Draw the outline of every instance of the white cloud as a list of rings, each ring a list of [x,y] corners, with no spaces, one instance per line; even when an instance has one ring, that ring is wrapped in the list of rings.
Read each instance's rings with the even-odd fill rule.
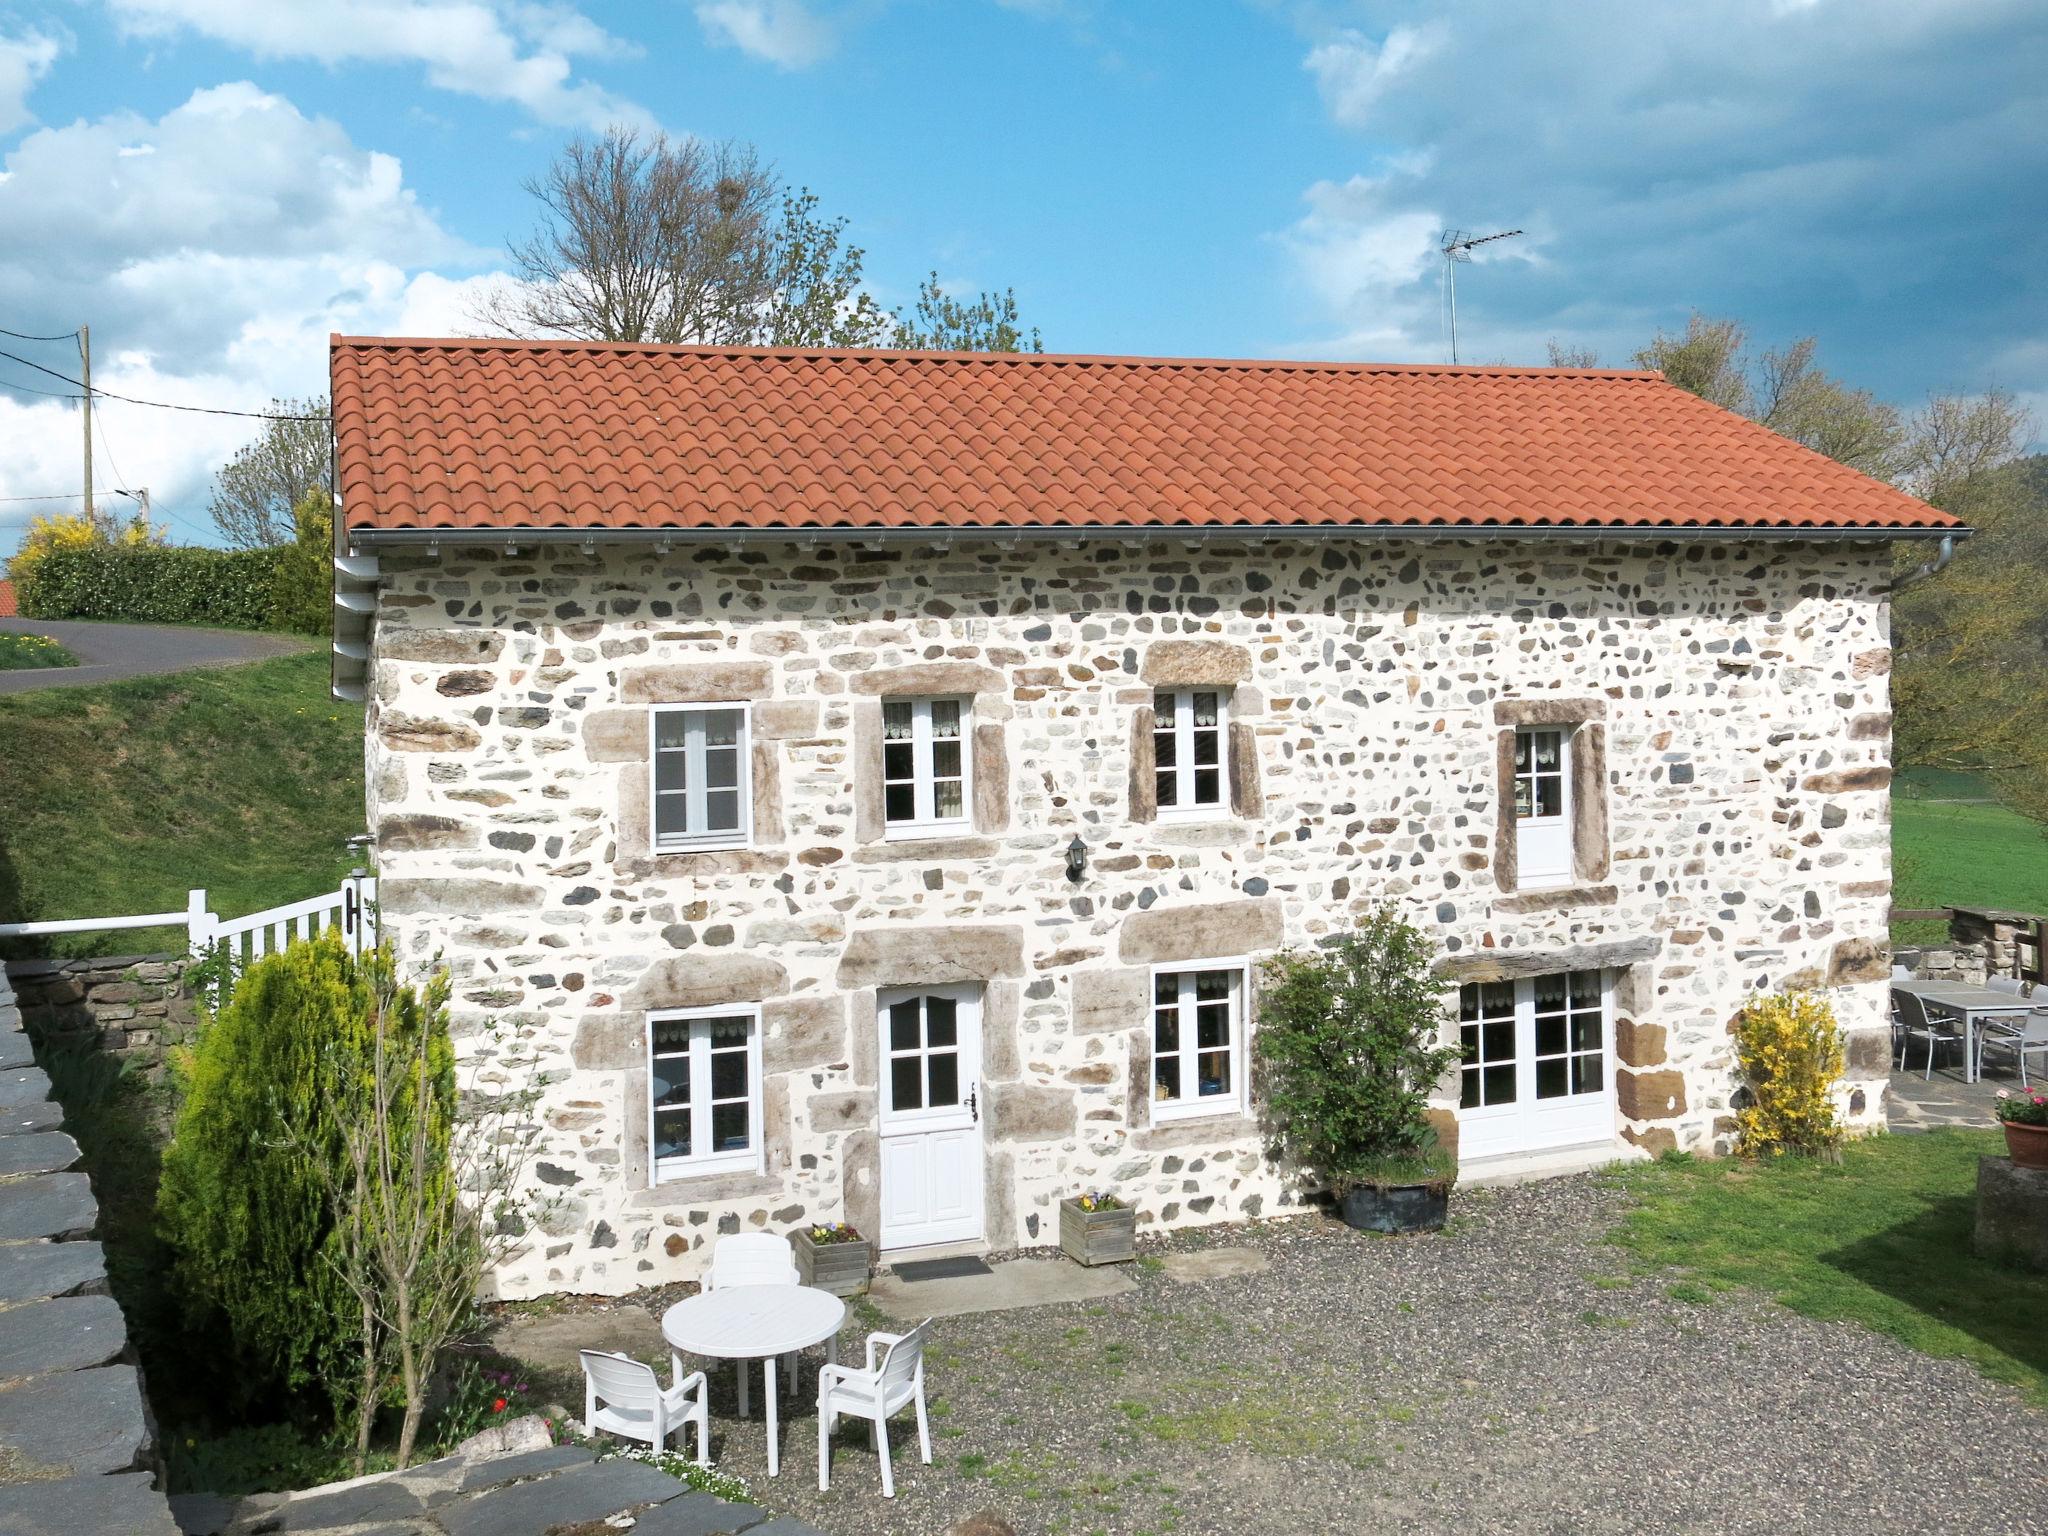
[[[703,0],[695,6],[696,17],[708,38],[786,70],[801,70],[818,62],[831,53],[835,40],[829,27],[798,0]]]
[[[156,120],[127,112],[31,132],[7,154],[0,186],[0,309],[23,331],[57,334],[85,318],[93,326],[95,386],[144,399],[261,410],[272,397],[324,393],[328,333],[441,333],[464,330],[473,294],[503,278],[485,269],[490,258],[449,234],[409,189],[397,158],[356,146],[336,123],[306,116],[281,96],[239,82],[203,89]],[[148,486],[180,538],[203,535],[211,471],[257,429],[253,421],[162,411],[105,400],[99,408],[110,456],[99,477]],[[0,496],[39,494],[76,485],[79,432],[74,404],[8,392],[0,384]],[[77,364],[69,346],[8,343],[8,349],[67,373]],[[38,388],[66,388],[15,363],[0,363],[0,378]],[[56,509],[10,506],[0,524],[1,555],[31,511]]]
[[[0,36],[0,133],[6,133],[31,120],[27,99],[34,86],[46,74],[62,49],[56,38],[30,30],[18,36]]]
[[[1297,350],[1330,355],[1441,358],[1439,230],[1528,229],[1459,273],[1460,352],[1468,358],[1542,362],[1546,337],[1593,349],[1619,365],[1659,327],[1682,326],[1690,308],[1740,317],[1766,345],[1817,333],[1827,367],[1904,401],[1937,387],[2048,390],[2048,349],[2012,345],[2048,335],[2048,257],[2039,210],[2012,189],[2048,184],[2048,33],[2038,26],[2038,0],[1960,0],[1935,8],[1907,0],[1791,9],[1775,0],[1726,0],[1709,29],[1689,13],[1619,0],[1494,0],[1455,7],[1446,26],[1416,5],[1367,0],[1365,32],[1310,33],[1301,65],[1335,122],[1364,126],[1358,162],[1379,170],[1310,187],[1302,219],[1277,234],[1299,303]]]
[[[1428,23],[1420,26],[1396,25],[1379,42],[1348,28],[1311,49],[1305,62],[1335,120],[1348,126],[1362,126],[1370,119],[1372,109],[1393,82],[1438,51],[1448,34],[1443,23]]]
[[[575,59],[615,57],[634,51],[571,6],[497,0],[201,0],[107,0],[125,30],[140,37],[163,37],[187,30],[266,59],[307,59],[329,65],[351,63],[420,64],[435,87],[517,106],[548,124],[600,128],[619,122],[651,127],[653,119],[643,108],[575,75]]]

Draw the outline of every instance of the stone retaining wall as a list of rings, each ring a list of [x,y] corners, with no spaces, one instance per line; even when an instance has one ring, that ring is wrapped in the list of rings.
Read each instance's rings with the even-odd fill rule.
[[[73,1138],[59,1130],[64,1109],[52,1100],[50,1080],[35,1063],[20,1009],[5,976],[0,974],[0,1528],[13,1536],[55,1536],[59,1533],[120,1532],[133,1536],[174,1536],[178,1529],[169,1511],[139,1369],[118,1304],[108,1294],[104,1252],[90,1236],[98,1221],[97,1203]]]
[[[64,960],[18,961],[5,967],[24,1022],[41,1040],[58,1041],[91,1040],[100,1050],[154,1069],[160,1066],[168,1049],[190,1043],[198,1024],[198,1003],[185,986],[186,956],[157,954]]]

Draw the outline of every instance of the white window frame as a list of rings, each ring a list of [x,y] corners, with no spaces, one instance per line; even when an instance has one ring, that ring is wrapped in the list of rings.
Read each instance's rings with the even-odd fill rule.
[[[1559,738],[1558,771],[1560,814],[1550,817],[1516,812],[1516,887],[1536,889],[1569,885],[1574,877],[1575,856],[1573,824],[1574,810],[1572,788],[1576,728],[1573,724],[1518,726],[1515,733],[1518,747],[1524,738],[1531,738],[1529,751],[1530,773],[1515,772],[1504,789],[1513,805],[1519,806],[1519,789],[1524,780],[1530,781],[1531,806],[1536,805],[1536,780],[1551,776],[1535,772],[1535,737],[1553,733]],[[1530,853],[1532,842],[1549,851],[1561,843],[1562,857],[1531,862]],[[1528,836],[1531,831],[1540,835],[1535,840]]]
[[[656,853],[744,849],[752,846],[753,785],[751,703],[743,701],[724,701],[679,705],[655,705],[649,709],[648,823],[651,842]],[[736,710],[741,717],[737,741],[739,826],[736,831],[665,833],[661,832],[659,766],[663,749],[659,743],[659,722],[664,715],[698,716]],[[689,728],[686,723],[686,778],[695,788],[688,792],[700,808],[705,787],[701,723],[696,728],[697,744],[693,749],[688,743]]]
[[[1149,972],[1145,1006],[1146,1088],[1152,1124],[1244,1114],[1250,1101],[1246,1072],[1250,1058],[1250,963],[1243,958],[1187,961],[1157,964]],[[1192,979],[1197,973],[1223,972],[1231,976],[1230,1005],[1231,1032],[1230,1057],[1232,1092],[1207,1099],[1185,1094],[1190,1084],[1197,1080],[1197,1020]],[[1160,976],[1183,977],[1175,1005],[1180,1014],[1182,1046],[1175,1054],[1182,1061],[1183,1098],[1167,1100],[1154,1097],[1156,1078],[1153,1070],[1157,1060],[1157,989]]]
[[[1453,1101],[1460,1124],[1460,1157],[1466,1160],[1540,1152],[1566,1146],[1599,1145],[1615,1136],[1615,989],[1618,971],[1590,968],[1576,972],[1547,973],[1567,976],[1567,999],[1572,975],[1591,979],[1598,989],[1600,1086],[1593,1089],[1540,1098],[1537,1085],[1543,1061],[1564,1060],[1569,1083],[1576,1080],[1577,1058],[1595,1057],[1596,1052],[1572,1050],[1568,1007],[1564,1051],[1544,1054],[1538,1048],[1536,984],[1545,977],[1524,977],[1501,983],[1511,989],[1512,1007],[1505,1013],[1487,1016],[1512,1027],[1513,1053],[1490,1064],[1512,1066],[1513,1097],[1488,1105],[1463,1105],[1463,1087],[1480,1068],[1460,1061],[1458,1091]],[[1454,1013],[1453,1030],[1462,1028],[1462,995]]]
[[[647,1078],[647,1155],[650,1186],[710,1173],[765,1170],[761,1010],[757,1004],[737,1004],[698,1008],[649,1012],[645,1035]],[[692,1146],[709,1147],[711,1119],[710,1020],[739,1019],[747,1020],[748,1122],[749,1147],[743,1152],[698,1153],[688,1157],[658,1157],[654,1074],[656,1025],[663,1023],[706,1023],[705,1030],[691,1029],[689,1044],[691,1096]]]
[[[882,700],[884,715],[881,773],[885,840],[913,840],[973,830],[973,764],[974,716],[972,695],[891,696]],[[958,705],[960,711],[961,815],[941,818],[934,813],[937,777],[933,767],[932,705],[945,703]],[[886,716],[889,705],[909,705],[912,710],[912,779],[914,814],[910,820],[889,821],[887,809],[889,784],[905,782],[887,777],[888,744]]]
[[[1232,689],[1222,685],[1154,689],[1155,736],[1170,731],[1175,740],[1175,762],[1171,768],[1177,782],[1176,805],[1157,804],[1157,751],[1154,747],[1154,815],[1161,821],[1207,820],[1230,817],[1234,800],[1229,748],[1229,711]],[[1193,718],[1193,697],[1199,693],[1213,693],[1217,696],[1218,800],[1207,804],[1194,804],[1195,778],[1194,745],[1196,729]],[[1169,729],[1158,718],[1161,699],[1172,698],[1174,715]]]

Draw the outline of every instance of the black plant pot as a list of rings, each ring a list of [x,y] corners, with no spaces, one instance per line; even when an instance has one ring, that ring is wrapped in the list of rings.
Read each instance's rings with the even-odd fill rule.
[[[1344,1222],[1355,1229],[1391,1234],[1408,1234],[1440,1230],[1447,1220],[1450,1185],[1442,1180],[1430,1183],[1381,1187],[1357,1186],[1345,1193],[1338,1202],[1338,1213]]]

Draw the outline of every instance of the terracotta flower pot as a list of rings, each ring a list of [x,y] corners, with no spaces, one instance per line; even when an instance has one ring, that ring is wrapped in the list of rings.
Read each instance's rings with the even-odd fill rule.
[[[2048,1127],[2004,1121],[2002,1124],[2011,1161],[2016,1168],[2048,1169]]]

